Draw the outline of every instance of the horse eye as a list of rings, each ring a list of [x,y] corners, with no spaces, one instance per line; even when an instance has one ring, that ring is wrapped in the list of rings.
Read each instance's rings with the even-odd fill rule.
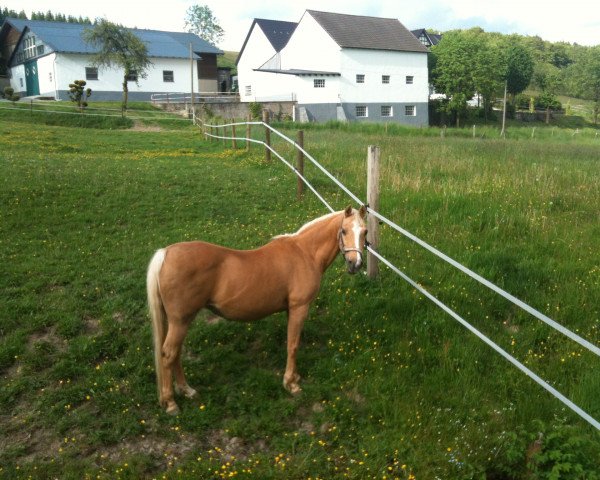
[[[342,229],[342,231],[341,229],[342,235],[346,235],[346,229]]]

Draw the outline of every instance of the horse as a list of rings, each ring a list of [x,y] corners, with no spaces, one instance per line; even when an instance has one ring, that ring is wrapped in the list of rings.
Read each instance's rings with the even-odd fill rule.
[[[159,403],[170,415],[180,412],[174,397],[173,374],[175,378],[175,392],[192,399],[198,393],[186,383],[181,361],[182,346],[190,325],[200,310],[204,308],[223,318],[238,321],[255,321],[277,312],[287,311],[287,360],[283,381],[284,388],[294,395],[301,391],[296,363],[296,358],[302,328],[309,311],[309,307],[319,291],[322,276],[340,252],[344,258],[348,272],[354,274],[362,267],[363,249],[366,243],[365,206],[357,210],[349,206],[344,210],[324,215],[307,223],[294,233],[276,236],[268,243],[254,250],[236,250],[201,241],[176,243],[156,251],[149,264],[147,272],[147,294],[152,326],[157,387]]]

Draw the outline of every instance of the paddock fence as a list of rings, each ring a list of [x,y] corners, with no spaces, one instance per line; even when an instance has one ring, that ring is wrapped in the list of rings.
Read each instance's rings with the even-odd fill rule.
[[[247,149],[252,144],[264,146],[267,160],[273,155],[294,173],[297,177],[319,200],[331,213],[335,211],[331,205],[308,180],[303,172],[302,162],[298,162],[299,168],[274,149],[269,140],[272,133],[291,145],[298,153],[298,157],[306,158],[321,172],[353,201],[358,205],[366,205],[368,214],[460,271],[562,334],[594,354],[600,357],[600,348],[504,290],[416,236],[383,215],[352,192],[297,142],[271,126],[268,121],[268,115],[263,115],[263,121],[232,122],[221,124],[211,124],[194,115],[193,121],[201,130],[206,139],[213,140],[232,141],[232,148],[237,148],[238,142],[245,143]],[[585,411],[480,331],[418,283],[412,279],[379,252],[376,245],[369,245],[366,250],[420,293],[508,361],[515,367],[595,428],[600,431],[600,422]],[[254,126],[265,130],[265,140],[252,138],[250,131]],[[246,136],[238,136],[236,131],[245,130]],[[369,229],[369,237],[373,233]],[[227,133],[228,128],[232,134]]]

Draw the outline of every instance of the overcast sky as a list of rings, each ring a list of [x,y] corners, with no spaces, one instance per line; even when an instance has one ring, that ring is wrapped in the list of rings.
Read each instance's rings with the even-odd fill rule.
[[[186,10],[193,4],[208,5],[225,31],[225,36],[219,47],[225,50],[239,51],[253,19],[258,18],[292,21],[299,21],[305,9],[342,13],[397,18],[409,29],[428,28],[446,30],[479,26],[488,31],[537,35],[548,41],[563,41],[585,45],[600,45],[600,2],[596,0],[543,1],[539,0],[324,0],[170,0],[159,2],[135,0],[0,0],[0,8],[7,7],[16,11],[25,10],[29,17],[32,11],[48,11],[77,16],[99,17],[130,27],[174,31],[183,31]]]

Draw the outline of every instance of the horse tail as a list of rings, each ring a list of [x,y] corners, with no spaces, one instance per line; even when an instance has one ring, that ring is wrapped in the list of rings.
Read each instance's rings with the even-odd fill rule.
[[[156,377],[159,402],[161,399],[161,390],[163,374],[161,361],[162,355],[162,347],[165,340],[167,319],[161,296],[158,276],[165,258],[165,249],[160,249],[156,251],[149,264],[147,274],[147,291],[148,305],[152,323]]]

